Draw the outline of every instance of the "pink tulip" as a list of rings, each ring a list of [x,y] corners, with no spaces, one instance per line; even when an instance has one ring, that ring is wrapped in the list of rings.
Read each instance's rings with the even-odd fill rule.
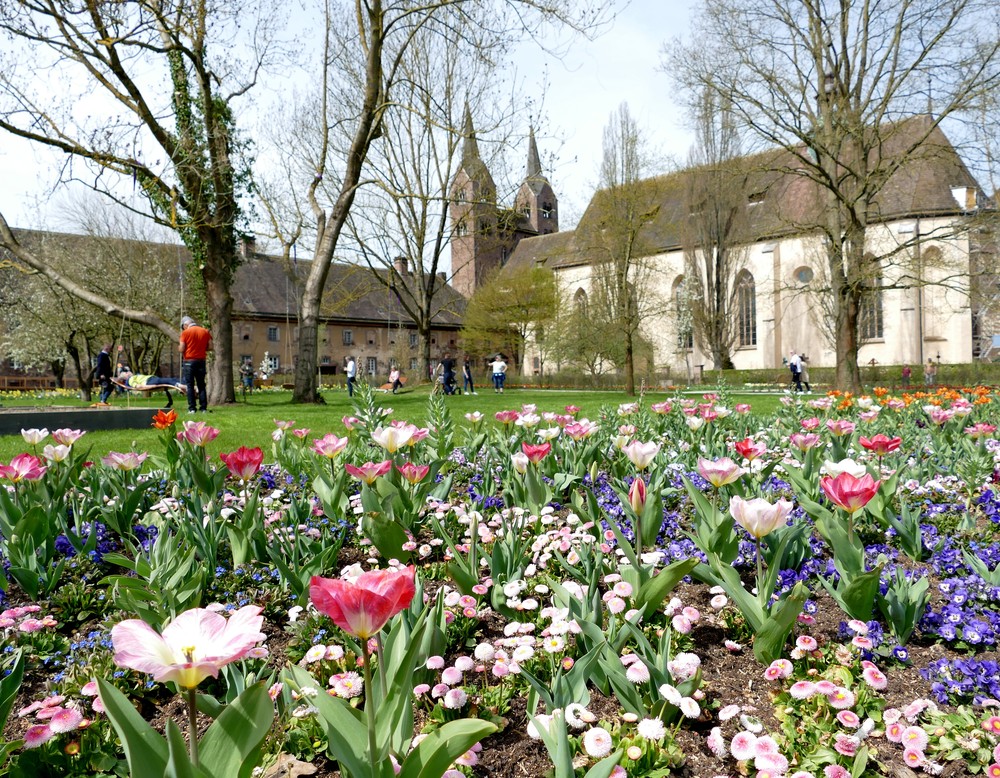
[[[64,428],[64,429],[55,430],[51,433],[54,441],[58,444],[72,446],[75,441],[82,437],[86,433],[83,431]]]
[[[964,432],[971,438],[977,440],[986,437],[991,437],[997,428],[996,425],[985,423],[978,423],[965,429]]]
[[[851,515],[868,504],[878,491],[881,482],[873,479],[871,475],[867,473],[859,478],[848,472],[841,472],[836,478],[828,477],[822,478],[820,482],[821,489],[831,502],[840,507]]]
[[[352,416],[342,416],[342,422],[347,430],[353,430],[359,427],[363,427],[361,420],[356,417]]]
[[[522,450],[525,455],[532,464],[538,464],[550,453],[552,448],[551,443],[546,442],[544,443],[535,445],[526,443],[522,443]]]
[[[594,422],[592,422],[587,419],[583,419],[579,421],[574,421],[566,424],[564,431],[566,435],[575,441],[579,441],[594,434],[598,429],[598,425]]]
[[[138,469],[149,455],[147,453],[125,452],[114,452],[112,451],[102,458],[102,463],[107,467],[121,471],[126,472]]]
[[[406,481],[412,484],[416,484],[426,477],[430,468],[426,465],[418,465],[414,463],[408,462],[403,465],[396,468]]]
[[[294,427],[295,421],[293,420],[282,420],[272,419],[277,428],[278,429],[283,431],[291,429]]]
[[[185,442],[197,447],[202,447],[216,438],[219,433],[219,430],[202,421],[185,421],[182,430],[175,435],[179,441]]]
[[[698,458],[697,470],[702,477],[717,488],[734,482],[744,474],[745,470],[726,456],[717,460],[713,461],[702,458]]]
[[[752,461],[761,457],[766,453],[767,447],[765,443],[755,441],[750,438],[746,438],[743,440],[739,441],[734,444],[734,449],[747,460]]]
[[[650,407],[653,412],[661,415],[666,414],[670,412],[672,408],[672,404],[668,401],[664,401],[657,403],[653,403]]]
[[[370,485],[378,478],[383,476],[389,473],[392,465],[391,461],[387,460],[376,464],[372,462],[368,462],[360,466],[355,466],[351,464],[346,464],[345,469],[350,475],[361,480]]]
[[[637,515],[641,515],[647,500],[647,492],[646,485],[641,477],[636,477],[633,481],[629,491],[629,503],[633,510]]]
[[[520,415],[518,411],[510,410],[503,411],[495,412],[495,419],[505,425],[507,425],[517,421]]]
[[[659,451],[660,445],[653,442],[644,443],[637,440],[633,440],[621,449],[637,469],[641,471],[647,467],[652,461]]]
[[[9,465],[0,464],[0,478],[4,478],[16,483],[20,481],[37,481],[43,477],[47,469],[36,456],[24,453],[14,457]]]
[[[820,420],[816,417],[809,417],[811,418],[803,419],[800,424],[802,428],[807,431],[812,431],[818,428],[820,424]]]
[[[161,635],[140,619],[132,619],[121,622],[112,628],[112,640],[115,651],[114,660],[117,665],[153,675],[154,680],[161,682],[173,681],[183,688],[193,689],[208,676],[216,677],[223,666],[242,659],[266,637],[261,631],[263,620],[261,607],[246,606],[232,613],[228,620],[220,614],[201,608],[185,611],[166,625]]]
[[[901,444],[901,438],[897,437],[889,438],[885,435],[880,433],[870,438],[863,436],[859,437],[859,442],[862,447],[871,451],[880,457],[897,450]]]
[[[409,606],[415,593],[414,570],[412,566],[399,570],[377,570],[364,573],[352,582],[338,579],[328,579],[313,575],[310,582],[310,598],[316,608],[328,616],[344,631],[363,640],[367,640],[381,630],[388,620]]]
[[[852,434],[856,428],[856,423],[842,419],[830,419],[825,423],[828,429],[834,436],[844,436]]]
[[[820,441],[820,436],[815,433],[793,433],[790,437],[790,441],[791,445],[804,452],[819,445]]]
[[[248,448],[241,446],[235,452],[227,453],[220,453],[220,458],[225,464],[233,477],[246,482],[259,471],[263,460],[263,451],[259,448]]]
[[[929,417],[934,424],[940,426],[951,420],[955,416],[955,411],[950,409],[945,409],[934,407],[929,413]]]
[[[331,433],[319,439],[315,439],[311,447],[314,452],[320,455],[331,459],[337,456],[349,443],[349,438],[346,437],[340,438]]]
[[[761,498],[746,500],[738,496],[733,496],[730,501],[730,512],[734,519],[755,538],[759,540],[785,524],[793,507],[792,503],[781,498],[773,505]]]

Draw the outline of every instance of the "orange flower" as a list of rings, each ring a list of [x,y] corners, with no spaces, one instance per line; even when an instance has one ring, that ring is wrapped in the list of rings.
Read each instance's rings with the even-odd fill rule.
[[[873,390],[874,395],[877,397],[883,397],[889,394],[889,390],[887,388],[880,386],[876,386]]]
[[[167,429],[173,425],[177,419],[177,413],[173,410],[166,411],[160,410],[153,416],[152,425],[155,428],[160,430]]]

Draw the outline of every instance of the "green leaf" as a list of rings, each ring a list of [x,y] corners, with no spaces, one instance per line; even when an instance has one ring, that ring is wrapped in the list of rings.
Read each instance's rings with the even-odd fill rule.
[[[584,778],[608,778],[620,760],[624,751],[618,750],[613,753],[593,766],[586,774]]]
[[[808,592],[800,581],[784,599],[771,606],[770,613],[760,628],[756,630],[753,647],[755,657],[763,664],[767,664],[780,657],[786,640],[796,620],[804,605]]]
[[[343,700],[324,693],[324,684],[318,682],[302,668],[293,667],[286,669],[285,676],[298,691],[307,687],[317,690],[317,694],[309,698],[311,704],[315,706],[322,721],[327,735],[329,752],[347,771],[351,778],[362,778],[373,775],[372,762],[368,754],[368,731],[362,713],[354,709]]]
[[[263,683],[257,683],[250,687],[225,708],[201,739],[199,748],[201,765],[215,776],[237,776],[244,778],[257,766],[255,756],[259,756],[259,749],[270,729],[274,719],[274,706]]]
[[[154,776],[164,774],[168,757],[168,745],[162,736],[153,729],[137,711],[128,699],[115,687],[102,679],[97,679],[99,695],[108,716],[122,743],[132,775]]]
[[[497,730],[495,724],[475,719],[465,719],[449,722],[429,734],[408,754],[401,767],[400,778],[439,778],[457,758],[469,750],[473,745]]]
[[[196,778],[197,773],[190,759],[184,737],[179,728],[173,720],[168,719],[166,726],[166,739],[168,746],[168,759],[166,767],[163,773],[164,778]],[[137,774],[133,769],[133,775]]]
[[[635,600],[635,607],[640,610],[647,606],[647,613],[657,609],[670,592],[676,587],[678,583],[696,567],[700,561],[696,558],[675,561],[663,568],[654,576],[641,585]]]

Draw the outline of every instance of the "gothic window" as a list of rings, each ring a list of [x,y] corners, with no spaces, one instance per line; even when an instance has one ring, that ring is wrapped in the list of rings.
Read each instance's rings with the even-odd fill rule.
[[[459,220],[455,226],[454,232],[455,236],[460,237],[466,235],[468,231],[467,226],[465,220]]]
[[[541,213],[542,218],[549,219],[553,217],[554,205],[549,202],[542,202]]]
[[[884,339],[884,325],[882,283],[881,275],[877,274],[873,279],[870,287],[863,292],[860,302],[858,317],[858,332],[861,342]]]
[[[588,319],[588,299],[587,294],[584,289],[580,288],[575,292],[573,301],[576,314],[582,319]]]
[[[752,275],[744,269],[737,277],[736,294],[736,309],[737,343],[738,347],[749,347],[756,346],[757,342],[756,313],[756,303],[755,284]]]
[[[684,287],[685,283],[683,276],[678,276],[673,285],[673,296],[677,326],[677,347],[682,350],[693,349],[693,329],[690,317],[690,311]]]

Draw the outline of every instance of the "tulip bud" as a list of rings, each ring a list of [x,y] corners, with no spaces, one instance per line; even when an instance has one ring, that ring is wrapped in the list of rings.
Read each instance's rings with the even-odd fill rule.
[[[522,452],[516,452],[511,458],[513,466],[516,472],[522,475],[526,473],[529,461],[527,456]]]
[[[642,478],[637,476],[634,480],[629,491],[629,501],[633,510],[637,515],[641,514],[646,503],[646,485]]]
[[[597,462],[595,459],[591,463],[589,472],[592,484],[596,483],[599,472]]]

